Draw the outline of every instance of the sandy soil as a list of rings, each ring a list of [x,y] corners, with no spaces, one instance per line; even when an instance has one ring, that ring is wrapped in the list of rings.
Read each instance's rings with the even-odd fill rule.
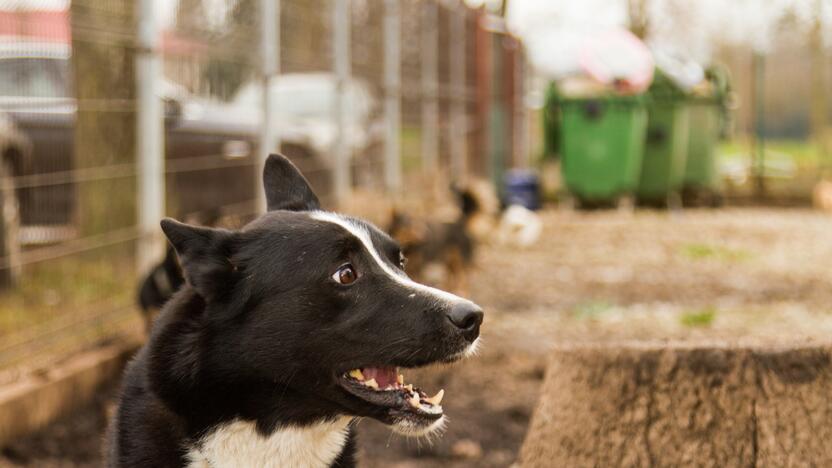
[[[614,212],[579,213],[559,211],[544,212],[545,229],[541,240],[531,249],[485,246],[478,252],[478,266],[471,279],[471,296],[486,309],[481,355],[458,365],[408,372],[406,378],[430,392],[443,388],[447,391],[443,405],[450,421],[444,436],[432,441],[403,439],[374,421],[362,421],[359,426],[362,467],[501,467],[511,465],[522,442],[544,373],[547,351],[553,346],[572,342],[632,339],[668,340],[787,341],[827,340],[832,331],[832,217],[809,211],[729,209],[717,211],[688,211],[677,214],[646,211],[633,214]],[[105,394],[100,402],[36,435],[3,449],[0,466],[97,466]]]

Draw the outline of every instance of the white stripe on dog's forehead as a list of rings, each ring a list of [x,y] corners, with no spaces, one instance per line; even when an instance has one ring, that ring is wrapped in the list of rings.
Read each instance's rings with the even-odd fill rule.
[[[442,290],[418,283],[410,279],[401,272],[393,268],[381,258],[374,244],[366,227],[347,218],[334,213],[320,211],[310,212],[310,217],[317,220],[335,224],[343,228],[359,240],[373,259],[384,272],[393,280],[409,288],[420,291],[449,302],[470,302],[468,300]]]

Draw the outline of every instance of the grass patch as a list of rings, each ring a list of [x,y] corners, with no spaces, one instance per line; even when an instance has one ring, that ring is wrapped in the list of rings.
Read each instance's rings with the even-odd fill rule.
[[[699,310],[685,312],[681,315],[680,320],[681,324],[687,327],[708,327],[712,324],[716,316],[716,309],[712,307],[707,307]]]
[[[572,310],[573,317],[580,319],[591,319],[596,318],[613,309],[614,305],[602,300],[589,300],[591,301],[582,302],[576,305]]]
[[[751,253],[747,251],[739,249],[734,249],[722,246],[700,243],[685,244],[681,250],[682,255],[691,260],[716,260],[731,263],[744,261],[751,258]]]
[[[806,140],[781,139],[777,140],[765,140],[766,157],[776,159],[787,159],[800,168],[814,168],[824,163],[818,146]],[[718,149],[718,154],[721,160],[747,159],[753,150],[748,139],[739,139],[720,142]]]
[[[0,338],[69,314],[80,314],[93,305],[99,306],[103,303],[117,305],[131,304],[134,299],[136,282],[131,255],[124,249],[106,248],[91,254],[82,254],[38,263],[24,268],[22,280],[16,288],[0,292]]]
[[[773,199],[782,200],[792,203],[807,203],[810,199],[811,193],[819,175],[832,166],[832,157],[823,158],[817,145],[805,140],[781,140],[766,140],[764,163],[767,195]],[[718,150],[719,169],[726,171],[723,175],[729,175],[725,188],[727,196],[751,197],[755,191],[753,180],[754,167],[757,163],[752,156],[753,149],[747,139],[738,139],[733,141],[720,143]]]

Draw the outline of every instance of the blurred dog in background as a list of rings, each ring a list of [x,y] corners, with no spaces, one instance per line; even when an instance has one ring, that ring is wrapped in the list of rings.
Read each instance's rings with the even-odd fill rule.
[[[458,294],[466,294],[468,289],[468,273],[473,264],[477,244],[488,240],[493,236],[499,205],[493,186],[484,181],[470,181],[465,183],[452,185],[451,192],[454,202],[452,207],[444,206],[434,210],[430,216],[420,216],[407,213],[400,208],[393,208],[387,230],[390,235],[400,243],[408,260],[407,268],[408,274],[420,281],[442,287]]]

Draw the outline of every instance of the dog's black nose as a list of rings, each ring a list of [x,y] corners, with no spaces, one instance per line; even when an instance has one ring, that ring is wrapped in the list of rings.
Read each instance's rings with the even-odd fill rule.
[[[474,333],[478,332],[479,327],[483,319],[483,312],[481,308],[475,304],[468,302],[454,304],[447,315],[450,322],[459,329],[467,333]]]

